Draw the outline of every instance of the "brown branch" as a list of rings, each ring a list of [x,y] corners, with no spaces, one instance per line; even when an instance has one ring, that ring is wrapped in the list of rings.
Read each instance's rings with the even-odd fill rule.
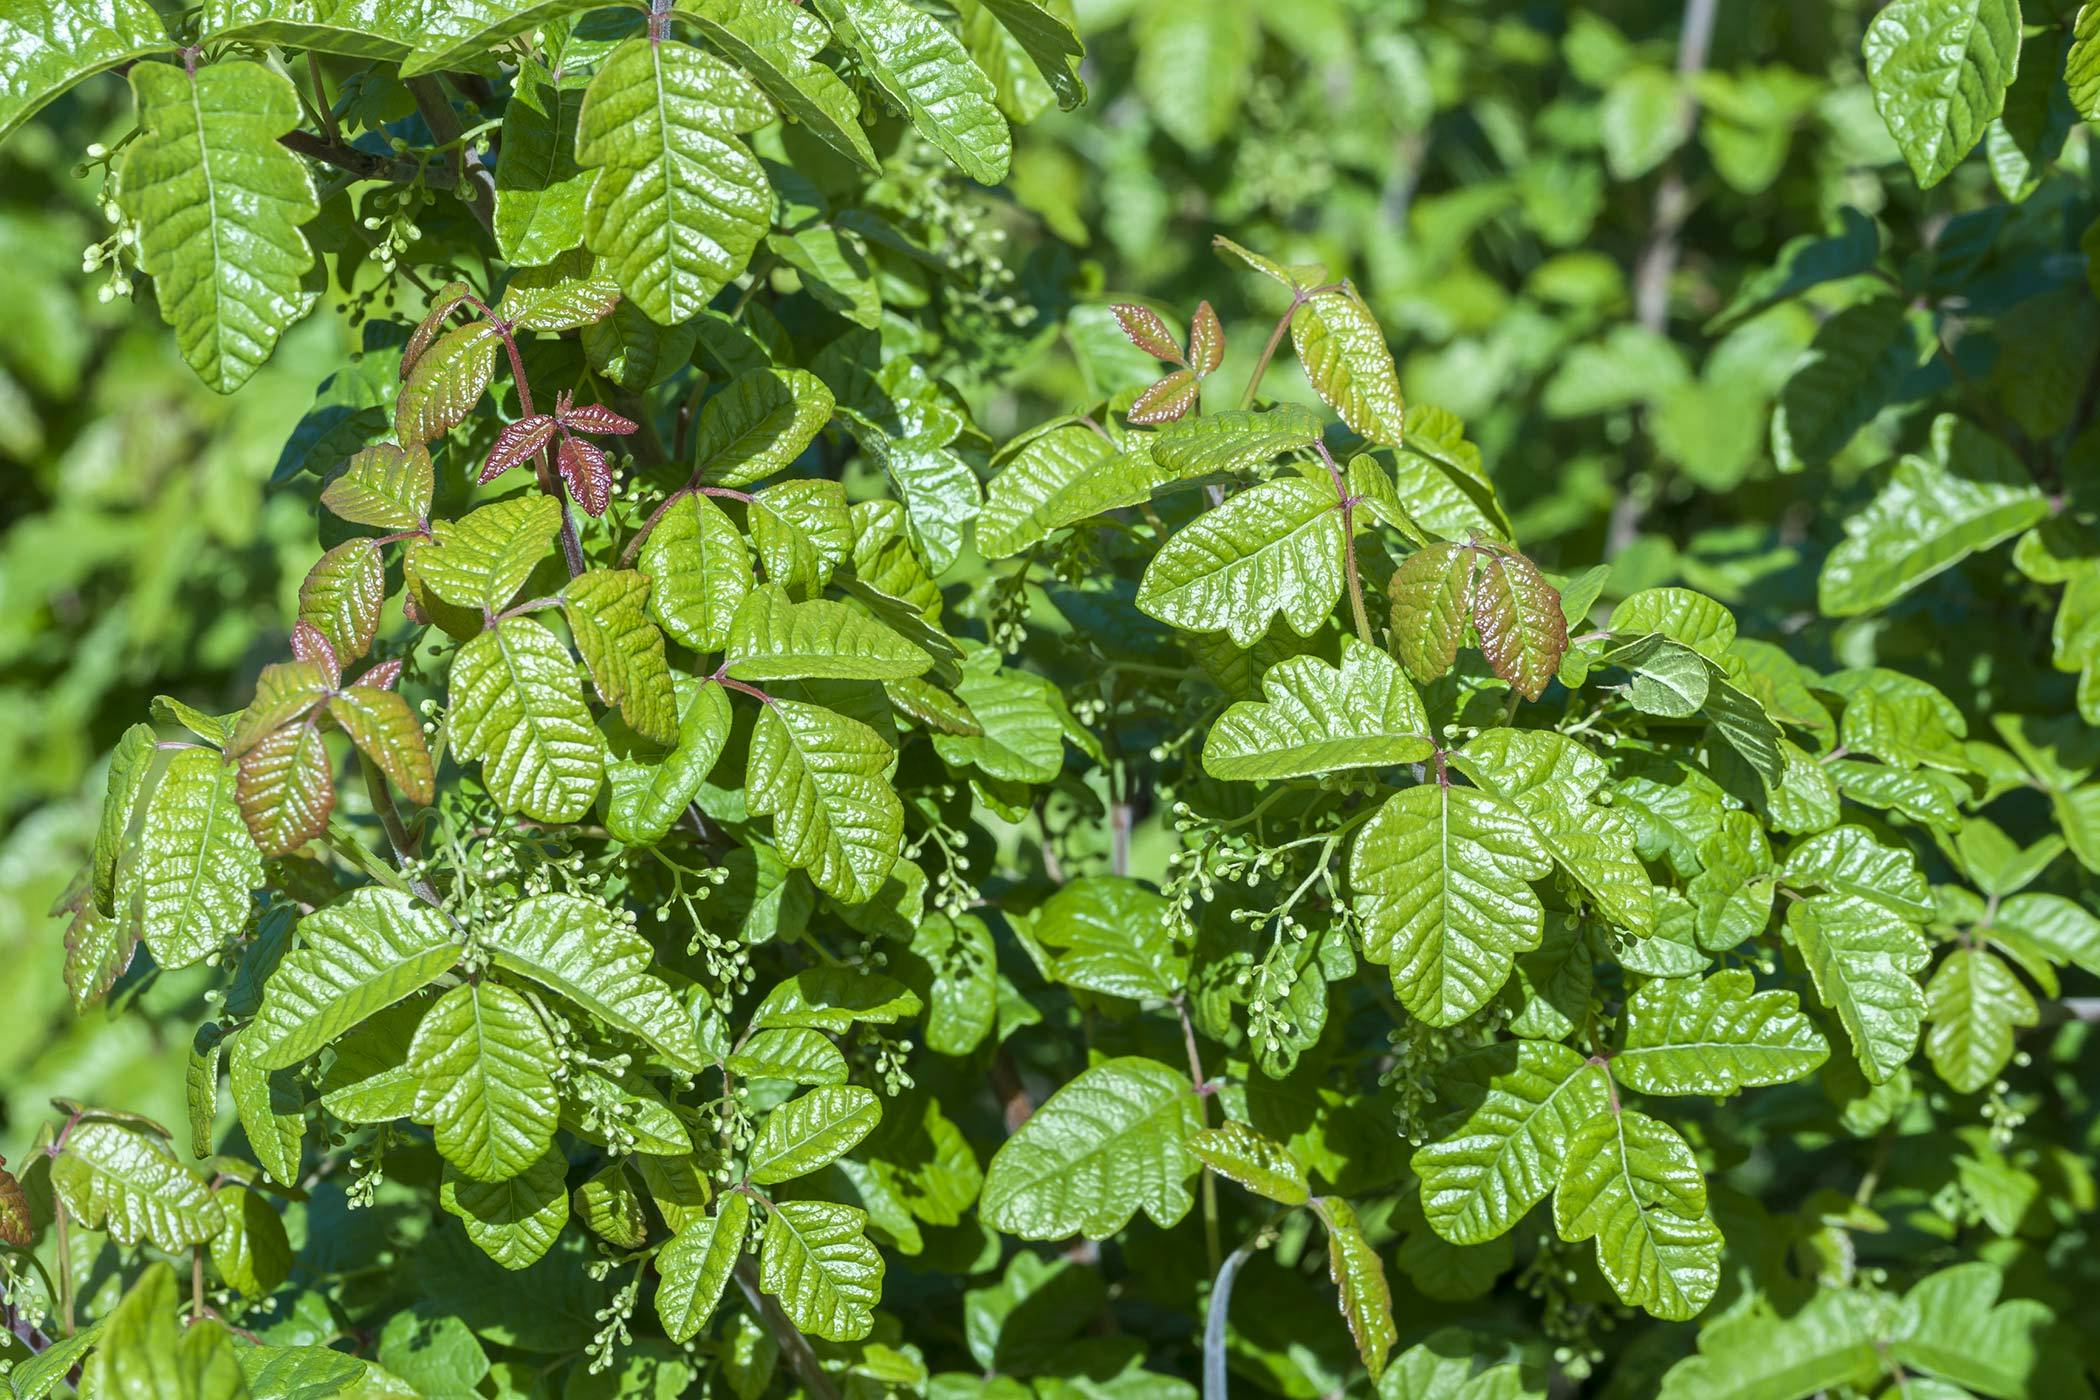
[[[290,150],[360,178],[400,184],[413,183],[420,175],[426,185],[439,189],[456,188],[456,178],[450,170],[436,167],[425,169],[410,161],[396,160],[366,152],[343,142],[335,141],[298,129],[280,137],[279,143]]]
[[[806,1338],[785,1315],[775,1299],[760,1290],[756,1271],[747,1257],[739,1260],[735,1269],[735,1276],[748,1304],[764,1326],[772,1333],[783,1355],[809,1395],[816,1400],[840,1400],[839,1392],[831,1377],[823,1368]]]

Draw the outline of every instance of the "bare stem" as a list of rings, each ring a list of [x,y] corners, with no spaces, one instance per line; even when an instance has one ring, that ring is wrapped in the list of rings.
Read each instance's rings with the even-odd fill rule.
[[[71,1337],[75,1331],[75,1294],[69,1238],[69,1213],[63,1201],[54,1198],[56,1243],[58,1252],[58,1286],[61,1330],[64,1336]]]
[[[1240,408],[1245,411],[1253,407],[1259,388],[1296,311],[1305,299],[1302,293],[1294,292],[1290,306],[1278,320],[1258,360],[1243,394]]]
[[[1182,1030],[1192,1081],[1199,1096],[1199,1107],[1205,1128],[1209,1126],[1211,1093],[1206,1092],[1208,1084],[1202,1066],[1199,1047],[1184,997],[1177,996],[1173,1004]],[[1211,1274],[1217,1275],[1224,1265],[1221,1248],[1215,1174],[1206,1169],[1202,1173],[1202,1202],[1207,1252]]]
[[[735,1276],[749,1306],[773,1335],[786,1359],[812,1400],[839,1400],[839,1393],[829,1374],[825,1371],[805,1337],[784,1314],[775,1300],[760,1290],[756,1271],[746,1256],[736,1264]]]
[[[418,857],[419,844],[406,827],[395,806],[384,775],[367,753],[358,749],[359,765],[373,809],[386,833],[397,865],[401,868],[411,891],[419,898],[435,907],[440,905],[440,898],[434,887],[425,878],[408,874],[408,867]]]

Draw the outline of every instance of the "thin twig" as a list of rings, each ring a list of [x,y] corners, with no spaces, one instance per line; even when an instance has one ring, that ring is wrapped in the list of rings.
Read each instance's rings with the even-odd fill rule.
[[[839,1400],[839,1391],[803,1335],[786,1316],[774,1299],[760,1290],[756,1271],[746,1256],[738,1260],[735,1276],[748,1304],[774,1337],[791,1368],[812,1400]]]
[[[1210,1101],[1212,1096],[1202,1066],[1199,1048],[1184,996],[1177,996],[1173,1003],[1182,1030],[1192,1081],[1199,1098],[1199,1108],[1205,1128],[1210,1126]],[[1207,1252],[1211,1271],[1215,1275],[1223,1269],[1215,1175],[1206,1169],[1202,1173],[1202,1202]]]

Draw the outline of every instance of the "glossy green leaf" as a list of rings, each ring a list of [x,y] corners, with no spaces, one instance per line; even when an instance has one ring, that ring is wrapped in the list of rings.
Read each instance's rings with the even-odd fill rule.
[[[412,448],[438,439],[465,420],[480,403],[492,377],[501,346],[487,323],[474,322],[447,330],[415,362],[395,402],[394,419],[396,440]]]
[[[1915,978],[1929,959],[1925,942],[1913,927],[1880,903],[1857,896],[1817,896],[1794,903],[1787,912],[1787,930],[1807,967],[1820,999],[1843,1022],[1863,1071],[1870,1083],[1883,1083],[1900,1070],[1915,1049],[1925,1010],[1925,997]]]
[[[1310,385],[1350,428],[1367,441],[1397,447],[1403,441],[1405,407],[1398,376],[1383,330],[1353,287],[1309,297],[1298,306],[1290,321],[1293,343]]]
[[[1331,614],[1343,590],[1344,535],[1339,502],[1331,487],[1289,476],[1241,491],[1172,537],[1153,558],[1140,584],[1136,603],[1141,610],[1174,626],[1196,631],[1225,631],[1239,646],[1250,647],[1267,632],[1272,618],[1279,613],[1297,634],[1309,637]]]
[[[406,450],[392,443],[383,443],[358,450],[328,482],[321,494],[321,503],[341,519],[387,531],[414,530],[424,526],[434,493],[434,469],[427,448],[419,444]]]
[[[879,733],[859,721],[829,709],[798,701],[776,700],[766,705],[753,730],[746,781],[749,807],[755,815],[772,816],[781,856],[793,867],[806,870],[818,888],[848,903],[863,902],[877,894],[902,849],[903,807],[887,776],[895,754]]]
[[[508,607],[538,564],[551,552],[561,519],[561,504],[552,497],[537,494],[517,497],[477,508],[457,522],[440,521],[435,524],[435,546],[418,551],[417,570],[422,580],[444,601],[492,615]]]
[[[933,662],[923,650],[867,615],[846,605],[821,599],[797,603],[778,584],[768,584],[747,593],[732,620],[724,661],[729,674],[739,680],[758,682],[805,678],[880,680],[903,679],[922,674]]]
[[[461,941],[439,912],[406,894],[368,886],[304,917],[298,925],[298,943],[269,978],[255,1020],[243,1034],[252,1040],[248,1050],[262,1069],[295,1066],[371,1016],[425,986],[458,961]]]
[[[1249,780],[1311,776],[1356,767],[1375,768],[1422,761],[1433,752],[1428,716],[1407,677],[1387,654],[1349,637],[1343,639],[1341,667],[1331,668],[1314,656],[1297,657],[1272,667],[1263,680],[1265,701],[1240,701],[1226,710],[1206,736],[1202,756],[1205,771],[1215,778]]]
[[[639,571],[650,580],[648,613],[672,638],[700,653],[720,652],[728,641],[730,623],[753,581],[751,553],[741,533],[710,497],[690,492],[675,500],[646,538],[638,559]]]
[[[1866,32],[1862,52],[1877,108],[1921,186],[1930,187],[1945,178],[1983,136],[1986,125],[2000,114],[2018,62],[2022,20],[2017,0],[1897,0],[1877,13]]]
[[[638,734],[660,743],[671,743],[678,734],[678,710],[662,634],[644,612],[650,580],[631,570],[588,570],[565,585],[561,595],[564,614],[601,701],[620,710],[621,716]]]
[[[1609,1087],[1602,1070],[1571,1048],[1550,1041],[1514,1040],[1482,1047],[1455,1059],[1438,1075],[1439,1102],[1445,1106],[1426,1143],[1415,1151],[1412,1166],[1420,1181],[1424,1215],[1438,1235],[1458,1245],[1478,1244],[1503,1234],[1551,1190],[1559,1177],[1569,1135],[1606,1108]]]
[[[851,1342],[866,1336],[873,1326],[873,1308],[880,1297],[885,1265],[879,1252],[866,1236],[867,1213],[855,1207],[820,1201],[780,1201],[768,1208],[760,1249],[760,1282],[765,1291],[777,1297],[787,1318],[804,1333],[830,1341]]]
[[[1392,605],[1392,633],[1394,650],[1415,680],[1426,685],[1450,671],[1471,620],[1475,574],[1480,553],[1466,545],[1436,542],[1412,553],[1394,570],[1388,587]]]
[[[86,1367],[85,1388],[88,1393],[134,1400],[249,1400],[250,1393],[231,1338],[223,1322],[198,1318],[186,1327],[177,1322],[178,1294],[173,1268],[162,1261],[150,1265],[102,1324],[100,1342]]]
[[[606,768],[607,791],[606,826],[618,839],[635,845],[652,845],[661,842],[699,794],[730,736],[732,713],[725,689],[717,683],[674,676],[680,715],[675,746],[662,756],[610,756]]]
[[[261,880],[262,856],[245,828],[236,799],[237,770],[213,751],[193,748],[176,751],[145,802],[131,856],[120,869],[116,901],[121,914],[135,913],[141,935],[161,968],[176,969],[200,962],[223,947],[247,922],[250,892]]]
[[[1925,988],[1925,1010],[1931,1024],[1924,1048],[1940,1076],[1958,1092],[1973,1093],[1990,1086],[2013,1056],[2015,1028],[2037,1026],[2040,1015],[2031,994],[2001,958],[1985,949],[1962,947],[1949,953]]]
[[[1688,1144],[1673,1128],[1637,1111],[1613,1106],[1576,1129],[1565,1142],[1563,1172],[1553,1200],[1557,1233],[1570,1243],[1595,1238],[1598,1264],[1622,1300],[1665,1319],[1686,1319],[1702,1310],[1718,1288],[1722,1235],[1707,1211],[1705,1179]]]
[[[820,1086],[776,1108],[766,1119],[749,1151],[749,1179],[763,1186],[809,1175],[850,1150],[873,1130],[882,1117],[881,1102],[872,1091],[853,1085]]]
[[[457,1173],[448,1162],[438,1192],[440,1207],[460,1219],[468,1236],[481,1251],[505,1269],[515,1271],[529,1268],[549,1252],[569,1217],[570,1199],[566,1184],[566,1162],[558,1152],[550,1151],[518,1174],[500,1181],[482,1181]]]
[[[1278,1142],[1245,1124],[1229,1121],[1220,1127],[1203,1129],[1188,1139],[1187,1148],[1208,1168],[1260,1196],[1286,1206],[1304,1204],[1309,1198],[1309,1189],[1303,1167]]]
[[[1621,1083],[1642,1093],[1725,1096],[1748,1086],[1788,1083],[1806,1076],[1828,1059],[1829,1044],[1801,1010],[1795,993],[1776,989],[1757,992],[1748,971],[1721,971],[1706,979],[1659,979],[1646,984],[1626,1002],[1622,1048],[1611,1058],[1610,1073]]]
[[[789,0],[683,0],[677,7],[680,18],[693,26],[702,38],[729,57],[772,98],[785,115],[871,174],[880,164],[862,128],[860,103],[853,90],[828,67],[812,60],[830,41],[824,24]]]
[[[656,1256],[656,1267],[661,1278],[656,1291],[656,1309],[667,1336],[681,1344],[695,1337],[712,1317],[743,1250],[752,1212],[750,1197],[736,1193],[724,1193],[714,1215],[700,1219],[679,1231]]]
[[[916,130],[973,179],[989,186],[1005,180],[1012,149],[1010,129],[998,108],[992,83],[971,61],[959,38],[935,19],[900,0],[815,0],[816,8],[833,27],[835,41],[858,58],[876,83],[907,112]]]
[[[536,1010],[524,996],[495,982],[484,981],[456,986],[437,999],[419,1023],[406,1060],[417,1081],[414,1117],[433,1126],[438,1153],[457,1171],[478,1181],[506,1181],[523,1172],[549,1150],[557,1124],[552,1067],[556,1059],[555,1045]]]
[[[172,51],[176,47],[155,7],[146,0],[62,0],[13,6],[0,20],[0,139],[6,137],[39,110],[84,78],[149,54]]]
[[[498,965],[525,976],[590,1012],[608,1025],[652,1046],[676,1066],[694,1071],[708,1061],[701,1051],[691,1016],[667,985],[650,970],[656,956],[651,945],[613,911],[574,894],[544,894],[521,901],[503,920],[480,934]]]
[[[530,617],[512,617],[484,631],[459,650],[450,672],[450,741],[458,758],[481,761],[483,781],[502,809],[543,822],[572,822],[589,809],[602,783],[605,743],[583,699],[582,678],[566,649],[548,628]]]
[[[194,1245],[208,1243],[223,1225],[223,1210],[204,1178],[181,1162],[163,1136],[127,1122],[92,1117],[74,1124],[50,1169],[50,1188],[78,1226],[103,1231],[126,1248],[148,1241],[174,1254]]]

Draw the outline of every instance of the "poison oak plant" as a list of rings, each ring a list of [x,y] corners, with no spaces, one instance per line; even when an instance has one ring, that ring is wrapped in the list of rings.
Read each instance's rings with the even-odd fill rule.
[[[319,542],[281,643],[231,715],[161,697],[115,748],[91,860],[67,902],[66,983],[78,1008],[131,1009],[188,978],[206,1011],[186,1052],[184,1126],[64,1099],[0,1182],[14,1394],[185,1395],[970,1394],[1540,1396],[1590,1381],[1607,1395],[2086,1394],[2085,1360],[2041,1269],[2074,1269],[2094,1202],[2075,977],[2100,973],[2100,928],[2071,870],[2099,868],[2088,503],[2092,359],[1989,391],[1942,336],[1990,301],[2002,207],[1956,278],[1948,226],[1899,271],[1860,227],[1795,244],[1723,317],[1759,312],[1849,275],[1878,285],[1824,323],[1772,411],[1778,464],[1818,468],[1869,427],[1898,451],[1819,568],[1821,611],[1902,629],[1901,606],[2018,569],[1969,670],[1897,666],[1869,632],[1811,647],[1800,622],[1756,636],[1706,592],[1541,566],[1459,415],[1406,397],[1385,328],[1355,280],[1229,240],[1184,335],[1158,306],[1106,310],[1152,372],[994,446],[961,396],[1042,337],[997,249],[1010,122],[1084,98],[1068,16],[1035,0],[693,0],[673,6],[224,4],[9,15],[6,126],[88,74],[128,63],[138,129],[105,152],[113,288],[143,273],[185,359],[212,388],[237,389],[325,296],[364,322],[362,351],[321,386],[276,482],[314,505]],[[1922,181],[1946,178],[2009,100],[2024,33],[2011,4],[1900,3],[1876,16],[1863,53],[1884,119]],[[2044,67],[2043,98],[2087,101],[2082,22]],[[2090,194],[2062,189],[2029,232],[2059,242]],[[2018,694],[2052,608],[2054,689]],[[1231,324],[1213,308],[1246,287],[1261,316]],[[1290,364],[1312,400],[1270,397]]]

